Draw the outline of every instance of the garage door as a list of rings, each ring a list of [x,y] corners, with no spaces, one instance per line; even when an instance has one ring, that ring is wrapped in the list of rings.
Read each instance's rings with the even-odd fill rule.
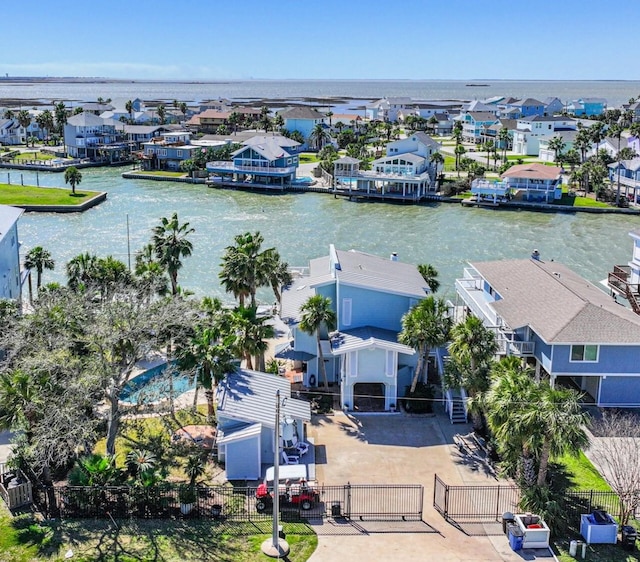
[[[259,480],[261,476],[261,466],[259,436],[255,436],[241,441],[226,443],[226,472],[228,480]]]

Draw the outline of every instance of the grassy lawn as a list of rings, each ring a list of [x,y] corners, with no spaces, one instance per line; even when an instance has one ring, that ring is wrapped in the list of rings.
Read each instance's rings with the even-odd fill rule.
[[[72,194],[70,188],[44,188],[32,186],[25,186],[0,183],[0,204],[11,205],[79,205],[99,194],[98,192],[77,190],[75,195]]]
[[[57,158],[57,157],[51,154],[39,152],[25,152],[20,154],[15,157],[16,160],[51,160]]]
[[[612,491],[610,487],[594,466],[581,451],[579,457],[574,457],[569,455],[565,455],[555,461],[564,473],[564,477],[567,479],[568,489],[583,490]]]
[[[625,550],[619,545],[592,544],[587,546],[585,560],[593,562],[640,562],[640,557],[638,551],[629,552]],[[556,550],[556,554],[561,562],[575,562],[576,558],[569,554],[569,540],[564,540],[555,542]],[[577,560],[581,560],[580,556],[578,556]]]
[[[157,176],[174,177],[186,177],[187,173],[179,171],[178,172],[172,171],[144,171],[140,170],[135,172],[135,173],[143,175]]]
[[[72,549],[74,562],[90,562],[213,561],[243,562],[269,560],[260,550],[262,542],[270,537],[271,521],[248,524],[226,524],[203,520],[129,520],[116,522],[92,520],[60,520],[38,524],[29,515],[12,519],[3,505],[0,509],[0,562],[62,561],[66,552]],[[317,538],[311,527],[305,524],[285,523],[284,528],[291,551],[288,561],[305,562],[317,548]]]
[[[316,153],[312,153],[304,152],[299,155],[299,161],[301,164],[306,163],[313,163],[320,162]]]
[[[609,208],[612,206],[602,201],[597,201],[592,198],[571,195],[563,192],[561,199],[555,202],[555,204],[560,205],[578,207],[590,207]]]

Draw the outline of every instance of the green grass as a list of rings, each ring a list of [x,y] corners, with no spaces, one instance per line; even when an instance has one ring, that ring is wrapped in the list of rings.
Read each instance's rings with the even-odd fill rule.
[[[608,208],[612,206],[602,201],[597,201],[592,198],[571,195],[563,190],[562,198],[554,203],[561,206],[580,207],[585,207]]]
[[[581,451],[578,457],[567,455],[555,460],[561,467],[564,471],[569,485],[569,489],[584,490],[611,491],[610,487],[594,466]]]
[[[637,550],[632,552],[626,551],[620,545],[604,544],[592,544],[587,546],[585,560],[592,562],[640,562],[640,555]],[[569,554],[569,540],[564,540],[555,542],[555,552],[560,562],[575,562],[576,558]],[[579,555],[577,560],[581,560]]]
[[[51,160],[58,157],[51,154],[39,152],[25,152],[13,157],[17,160]]]
[[[316,153],[312,153],[304,152],[299,155],[299,161],[301,164],[306,163],[313,163],[320,162]]]
[[[158,176],[173,177],[183,177],[187,175],[185,172],[177,171],[179,172],[173,171],[138,171],[135,173],[142,175]]]
[[[97,192],[76,190],[76,195],[72,194],[70,188],[44,188],[32,186],[24,186],[12,184],[6,184],[0,183],[0,204],[11,205],[79,205],[99,194]]]
[[[61,520],[39,524],[28,515],[12,519],[3,504],[0,508],[0,562],[62,561],[66,552],[71,548],[75,562],[119,562],[186,561],[252,562],[270,559],[261,553],[261,542],[270,537],[271,521],[267,520],[250,524],[218,524],[205,520],[134,520],[118,521],[116,526],[110,521],[88,520]],[[292,562],[305,562],[317,548],[317,537],[310,526],[304,524],[284,523],[283,527],[292,551],[288,558]]]

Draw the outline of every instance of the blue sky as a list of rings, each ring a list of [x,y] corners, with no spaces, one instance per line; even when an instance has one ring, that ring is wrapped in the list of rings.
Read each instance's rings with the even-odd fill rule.
[[[177,0],[84,2],[65,0],[29,0],[3,2],[2,20],[11,24],[11,39],[5,34],[5,48],[11,40],[16,47],[0,52],[0,75],[21,76],[93,76],[166,80],[197,79],[459,79],[482,78],[505,79],[640,79],[637,25],[640,20],[639,0],[539,0],[533,3],[519,0],[483,2],[476,0]]]

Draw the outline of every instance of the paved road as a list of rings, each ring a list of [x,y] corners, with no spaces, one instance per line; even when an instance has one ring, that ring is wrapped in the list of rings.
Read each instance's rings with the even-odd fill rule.
[[[392,532],[380,533],[363,522],[361,531],[354,527],[342,528],[331,520],[316,528],[319,536],[318,547],[309,562],[332,562],[336,560],[346,560],[350,562],[375,562],[385,560],[463,562],[522,562],[522,557],[511,551],[505,537],[468,536],[446,522],[432,507],[434,476],[435,472],[449,484],[495,484],[496,480],[479,466],[465,463],[458,455],[452,438],[455,433],[467,433],[470,426],[460,425],[452,426],[444,415],[433,417],[412,417],[401,414],[374,414],[355,416],[337,413],[332,416],[314,417],[309,433],[315,439],[317,462],[316,471],[319,484],[344,483],[376,483],[421,484],[425,487],[423,516],[424,524],[406,523],[402,533],[397,528]]]

